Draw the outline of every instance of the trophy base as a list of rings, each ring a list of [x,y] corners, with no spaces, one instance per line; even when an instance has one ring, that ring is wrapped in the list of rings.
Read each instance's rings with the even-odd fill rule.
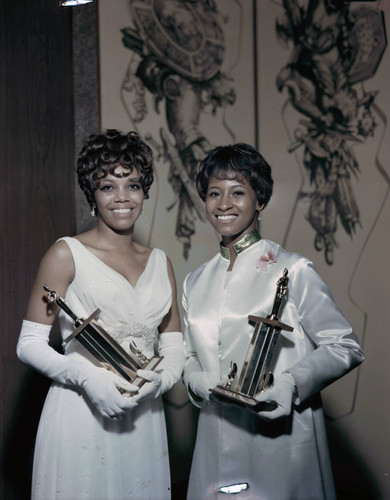
[[[234,391],[220,386],[216,386],[215,388],[209,389],[213,394],[222,400],[227,399],[236,403],[247,407],[256,412],[263,411],[271,411],[276,409],[277,405],[275,401],[271,401],[259,402],[252,397],[245,394]]]

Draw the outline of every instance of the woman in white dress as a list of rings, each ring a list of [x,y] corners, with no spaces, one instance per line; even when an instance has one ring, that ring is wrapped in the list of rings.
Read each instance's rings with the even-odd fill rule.
[[[238,499],[275,500],[318,500],[335,498],[335,494],[319,391],[361,363],[364,357],[355,334],[333,301],[329,291],[308,259],[285,250],[278,244],[260,237],[256,229],[257,218],[270,199],[273,184],[270,167],[261,155],[249,145],[238,144],[215,148],[202,163],[197,180],[198,193],[205,202],[208,220],[221,237],[220,253],[187,276],[184,284],[183,303],[185,314],[185,360],[184,379],[192,402],[201,408],[187,499],[193,500],[209,500],[226,497],[230,492]],[[274,406],[257,413],[235,403],[224,402],[210,393],[209,389],[226,380],[231,361],[236,362],[240,374],[254,329],[254,323],[248,320],[248,315],[264,317],[271,313],[278,281],[287,267],[289,279],[287,297],[281,311],[280,321],[294,328],[292,332],[281,330],[273,372],[275,378],[273,386],[255,397],[260,402],[273,401]]]
[[[151,149],[133,132],[126,134],[110,129],[104,134],[90,136],[79,155],[77,169],[79,182],[97,219],[96,227],[74,237],[61,238],[53,245],[42,259],[31,294],[17,347],[18,356],[22,361],[53,380],[42,412],[35,446],[32,489],[32,500],[165,500],[170,498],[170,477],[166,431],[161,395],[180,379],[184,362],[183,342],[177,305],[175,279],[171,264],[162,250],[144,247],[133,240],[133,231],[153,179],[153,161]],[[113,373],[101,367],[76,339],[65,342],[74,329],[71,319],[62,310],[58,313],[65,354],[60,354],[49,346],[49,333],[59,308],[45,301],[44,283],[62,297],[77,316],[86,318],[99,307],[98,322],[129,352],[129,341],[134,341],[146,357],[152,357],[155,346],[163,359],[155,372],[138,370],[147,381],[140,389]]]

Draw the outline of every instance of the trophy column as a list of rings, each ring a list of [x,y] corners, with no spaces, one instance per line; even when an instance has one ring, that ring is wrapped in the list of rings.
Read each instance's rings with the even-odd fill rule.
[[[149,359],[143,355],[134,342],[130,342],[130,354],[126,351],[99,325],[94,320],[101,310],[96,310],[86,319],[78,318],[61,297],[56,292],[49,289],[47,285],[43,285],[44,288],[47,293],[47,299],[49,303],[54,302],[71,317],[74,322],[75,328],[74,332],[65,340],[66,343],[73,339],[78,341],[91,353],[101,366],[112,371],[126,380],[140,387],[145,383],[145,380],[137,376],[137,369],[154,370],[163,358],[155,356]]]
[[[249,315],[247,319],[255,324],[254,331],[241,372],[236,381],[237,369],[236,362],[232,362],[228,376],[228,381],[224,386],[220,386],[210,389],[212,393],[221,398],[225,398],[250,407],[256,411],[260,410],[268,404],[258,403],[255,399],[255,395],[263,391],[272,386],[273,382],[273,375],[271,371],[274,359],[277,342],[281,330],[293,331],[293,328],[279,321],[279,316],[282,304],[288,289],[288,271],[286,268],[282,276],[278,281],[277,286],[276,293],[271,314],[265,318]]]

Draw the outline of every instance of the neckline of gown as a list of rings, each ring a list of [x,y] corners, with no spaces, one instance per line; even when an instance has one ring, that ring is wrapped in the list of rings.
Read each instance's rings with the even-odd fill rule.
[[[107,268],[123,280],[134,290],[138,287],[138,285],[148,269],[149,265],[151,261],[152,254],[154,253],[155,248],[153,248],[149,256],[145,267],[143,271],[138,278],[136,284],[133,286],[130,282],[124,275],[117,271],[107,264],[84,245],[81,241],[74,237],[72,237],[72,240],[76,241],[83,249],[97,261],[106,268]]]

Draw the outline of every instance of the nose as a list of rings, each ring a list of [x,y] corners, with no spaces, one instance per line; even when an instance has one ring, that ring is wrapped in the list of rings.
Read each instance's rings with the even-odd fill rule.
[[[227,192],[219,198],[218,209],[222,210],[220,211],[225,211],[231,208],[232,205],[230,197]]]
[[[122,202],[130,201],[129,200],[129,192],[126,188],[121,186],[116,190],[116,194],[115,201]]]

